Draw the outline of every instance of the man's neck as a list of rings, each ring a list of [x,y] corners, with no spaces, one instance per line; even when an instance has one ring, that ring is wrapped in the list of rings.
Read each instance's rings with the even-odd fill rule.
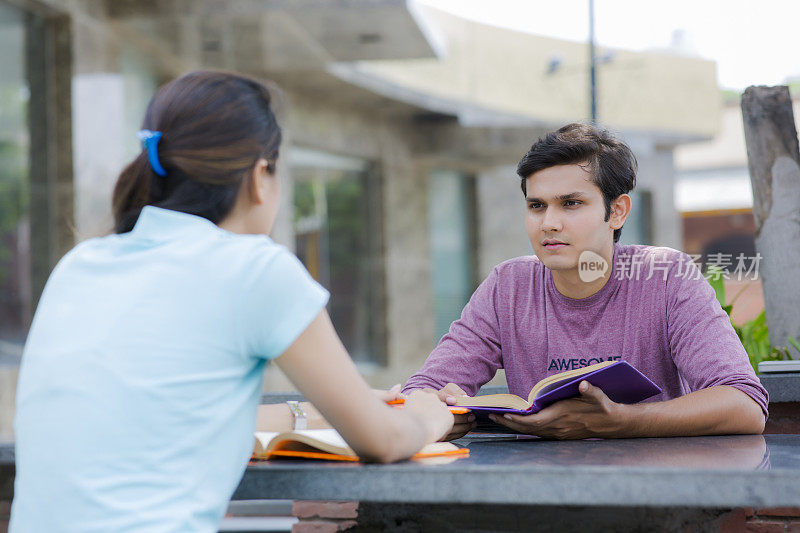
[[[553,270],[552,273],[554,285],[558,292],[564,296],[573,299],[582,299],[587,298],[600,291],[610,279],[613,272],[613,243],[610,250],[602,255],[609,266],[603,274],[603,276],[590,282],[583,281],[580,277],[577,267],[573,269],[563,270]]]

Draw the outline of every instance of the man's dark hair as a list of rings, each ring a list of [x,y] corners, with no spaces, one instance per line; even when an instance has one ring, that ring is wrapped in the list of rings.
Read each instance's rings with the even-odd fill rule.
[[[606,130],[585,124],[571,123],[539,139],[524,156],[517,167],[517,174],[521,177],[521,191],[527,196],[526,179],[534,173],[544,169],[559,165],[588,163],[593,182],[601,190],[606,210],[605,221],[608,221],[611,213],[611,203],[620,195],[629,193],[635,186],[637,167],[637,161],[629,147]],[[614,230],[613,241],[618,242],[622,228]]]

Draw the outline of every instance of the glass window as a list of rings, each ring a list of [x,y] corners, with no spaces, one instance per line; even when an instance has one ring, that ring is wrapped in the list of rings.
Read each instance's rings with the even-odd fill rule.
[[[27,117],[30,92],[25,73],[25,27],[24,16],[20,11],[0,2],[0,81],[0,363],[18,363],[31,320],[33,303],[31,275],[29,193],[30,136]]]
[[[429,228],[432,268],[432,286],[434,310],[434,333],[436,342],[448,331],[451,323],[460,317],[462,309],[469,299],[474,289],[475,269],[475,213],[474,180],[454,171],[434,171],[429,176]]]
[[[294,225],[297,255],[315,279],[331,292],[328,308],[334,326],[353,359],[360,362],[385,363],[385,350],[382,261],[381,241],[382,237],[379,184],[368,161],[295,147],[292,147],[289,162],[294,182]]]

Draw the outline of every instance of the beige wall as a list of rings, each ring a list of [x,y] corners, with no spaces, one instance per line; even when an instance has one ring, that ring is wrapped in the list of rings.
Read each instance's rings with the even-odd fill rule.
[[[476,132],[451,122],[448,128],[430,128],[435,134],[412,122],[413,115],[423,110],[410,108],[389,114],[374,105],[369,111],[359,107],[359,93],[340,83],[337,95],[305,93],[289,88],[283,96],[287,146],[291,144],[367,159],[377,164],[383,180],[386,306],[388,367],[362,369],[373,386],[388,386],[405,379],[420,366],[433,346],[433,318],[427,210],[427,174],[434,168],[461,168],[477,176],[479,234],[478,275],[483,278],[496,263],[531,251],[522,225],[523,205],[514,166],[535,137],[533,132],[512,137],[515,142],[524,139],[499,166],[495,156],[509,143],[503,130],[485,130],[475,146],[464,143]],[[586,72],[573,66],[586,60],[583,45],[525,35],[433,14],[451,38],[450,54],[438,63],[425,60],[370,64],[372,73],[468,107],[482,107],[558,123],[582,116],[586,107]],[[180,46],[162,56],[148,46],[147,39],[106,23],[92,1],[52,2],[70,8],[74,16],[74,100],[75,176],[78,240],[108,231],[110,195],[115,178],[136,147],[127,109],[147,96],[140,90],[132,104],[130,82],[121,74],[121,49],[134,48],[145,60],[142,78],[162,79],[198,66],[198,56],[191,46]],[[672,131],[690,135],[707,135],[715,129],[716,106],[708,103],[707,92],[715,82],[712,63],[668,56],[621,53],[601,70],[601,117],[621,128]],[[642,180],[652,180],[664,199],[671,189],[671,154],[654,149],[653,157],[642,160]],[[293,247],[290,170],[283,163],[284,201],[275,232],[276,241]],[[289,389],[288,381],[271,367],[266,374],[266,386],[274,390]],[[548,78],[542,75],[552,54],[561,54],[565,69]],[[654,227],[668,228],[672,222],[665,202]],[[630,89],[632,79],[639,85],[636,91]],[[435,155],[425,150],[439,146]]]
[[[675,162],[677,170],[684,171],[733,167],[744,167],[748,165],[741,108],[739,101],[729,101],[724,104],[719,118],[718,133],[711,139],[703,142],[693,143],[678,147],[675,152]],[[792,102],[796,127],[800,124],[800,98],[794,98]]]
[[[588,113],[588,52],[585,44],[530,35],[468,21],[427,7],[425,12],[448,38],[447,56],[440,59],[420,59],[360,63],[357,68],[363,75],[420,95],[419,102],[435,97],[460,103],[463,110],[474,107],[526,117],[539,123],[558,124],[586,117]],[[715,63],[710,61],[657,52],[643,53],[598,49],[598,57],[613,52],[613,59],[598,66],[599,117],[601,122],[617,129],[702,137],[713,135],[717,129],[720,104],[718,97]],[[560,58],[561,66],[552,74],[547,74],[548,64],[554,56]]]

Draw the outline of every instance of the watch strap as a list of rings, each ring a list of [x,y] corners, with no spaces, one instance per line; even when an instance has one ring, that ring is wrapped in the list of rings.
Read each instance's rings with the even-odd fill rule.
[[[302,407],[301,402],[291,400],[286,402],[292,415],[293,421],[293,430],[302,430],[307,429],[307,417],[305,412]]]

